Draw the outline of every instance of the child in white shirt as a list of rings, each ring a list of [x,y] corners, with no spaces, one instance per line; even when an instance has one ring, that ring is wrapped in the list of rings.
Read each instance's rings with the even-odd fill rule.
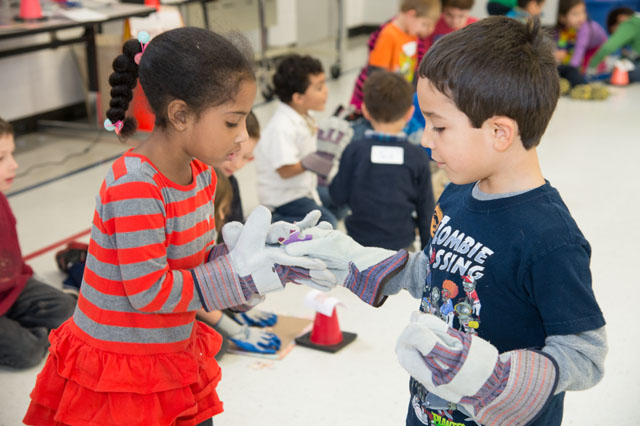
[[[308,56],[291,55],[283,60],[279,65],[273,79],[275,92],[280,100],[280,104],[264,130],[255,151],[258,193],[259,202],[273,210],[273,221],[284,220],[290,222],[301,220],[310,210],[319,209],[322,214],[321,220],[328,221],[335,227],[338,220],[329,210],[322,206],[316,189],[318,168],[316,163],[309,160],[316,158],[317,138],[317,127],[314,119],[309,115],[309,111],[323,111],[328,95],[325,76],[322,65],[318,60]]]

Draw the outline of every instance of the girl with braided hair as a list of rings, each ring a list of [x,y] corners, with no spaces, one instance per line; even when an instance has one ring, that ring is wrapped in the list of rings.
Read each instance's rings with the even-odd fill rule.
[[[114,162],[98,193],[81,293],[74,316],[50,334],[50,354],[31,395],[32,400],[23,422],[29,425],[155,425],[212,425],[211,418],[224,409],[215,389],[222,375],[214,357],[220,348],[221,336],[195,319],[196,311],[230,308],[243,311],[261,300],[266,292],[282,288],[294,264],[299,277],[324,267],[322,262],[287,256],[283,250],[265,248],[270,216],[264,207],[251,214],[232,247],[216,243],[214,204],[217,176],[212,168],[233,157],[248,138],[245,122],[256,95],[256,84],[250,61],[233,43],[219,35],[199,28],[180,28],[160,34],[151,41],[143,37],[125,42],[122,53],[113,62],[111,99],[105,126],[125,140],[136,131],[136,120],[125,115],[138,79],[155,115],[155,129],[148,138]]]

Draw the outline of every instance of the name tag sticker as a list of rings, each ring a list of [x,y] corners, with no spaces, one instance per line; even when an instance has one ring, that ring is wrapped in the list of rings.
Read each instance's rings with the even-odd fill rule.
[[[377,164],[389,164],[402,165],[404,162],[404,148],[402,147],[383,146],[373,145],[371,151],[371,162]]]

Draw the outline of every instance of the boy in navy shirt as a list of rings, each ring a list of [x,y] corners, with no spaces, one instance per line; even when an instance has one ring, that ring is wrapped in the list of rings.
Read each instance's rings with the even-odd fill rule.
[[[589,389],[601,379],[607,349],[604,319],[593,294],[589,266],[591,249],[555,188],[542,175],[536,150],[557,103],[559,87],[552,42],[543,34],[538,21],[524,24],[504,17],[489,17],[444,37],[429,51],[419,67],[418,97],[427,125],[422,141],[451,181],[438,202],[432,218],[430,242],[424,252],[415,254],[363,247],[338,231],[317,229],[306,230],[314,239],[286,246],[288,254],[306,254],[325,260],[343,284],[372,306],[380,306],[388,296],[405,289],[422,302],[399,338],[396,348],[399,361],[411,376],[411,395],[406,424],[413,426],[425,425],[561,425],[565,391]]]
[[[367,130],[362,139],[352,141],[343,152],[338,172],[330,186],[331,199],[337,204],[348,204],[352,213],[344,220],[349,235],[360,244],[394,250],[412,247],[416,238],[416,228],[420,230],[421,250],[428,240],[428,219],[433,212],[434,204],[427,153],[423,149],[410,143],[402,130],[413,113],[414,108],[412,104],[413,89],[409,83],[397,74],[386,71],[380,71],[370,76],[364,86],[363,116],[372,123],[373,130]]]

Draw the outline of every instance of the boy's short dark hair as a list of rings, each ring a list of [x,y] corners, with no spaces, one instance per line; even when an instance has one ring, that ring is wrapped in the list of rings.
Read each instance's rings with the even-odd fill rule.
[[[250,138],[256,139],[260,139],[260,126],[256,116],[253,111],[250,111],[246,119],[246,125],[248,134]]]
[[[1,118],[0,119],[0,136],[9,135],[13,136],[14,134],[14,130],[12,125],[8,122]]]
[[[554,111],[559,97],[559,80],[554,55],[554,42],[543,33],[539,20],[530,20],[525,24],[503,16],[494,16],[486,18],[447,35],[434,44],[423,59],[419,67],[419,76],[428,79],[433,86],[452,100],[461,111],[467,115],[473,127],[480,128],[485,121],[494,116],[505,116],[517,121],[520,137],[525,148],[529,149],[538,145]]]
[[[463,10],[471,10],[474,4],[474,0],[443,0],[443,8],[455,8]]]
[[[364,97],[363,102],[372,119],[378,122],[385,123],[395,122],[403,117],[411,107],[413,103],[413,88],[401,75],[387,71],[379,70],[372,73],[367,79],[363,88]]]
[[[632,16],[635,14],[634,10],[630,8],[626,7],[622,7],[611,10],[607,16],[607,20],[606,23],[608,32],[612,35],[613,31],[612,28],[618,24],[618,18],[625,15]]]
[[[517,0],[517,4],[521,9],[525,9],[529,3],[534,2],[538,4],[541,4],[546,1],[544,0]]]
[[[280,62],[273,77],[274,91],[277,97],[283,102],[287,103],[291,102],[294,93],[304,94],[310,84],[310,76],[320,74],[324,72],[323,67],[320,61],[310,56],[302,56],[295,54],[286,57]]]

